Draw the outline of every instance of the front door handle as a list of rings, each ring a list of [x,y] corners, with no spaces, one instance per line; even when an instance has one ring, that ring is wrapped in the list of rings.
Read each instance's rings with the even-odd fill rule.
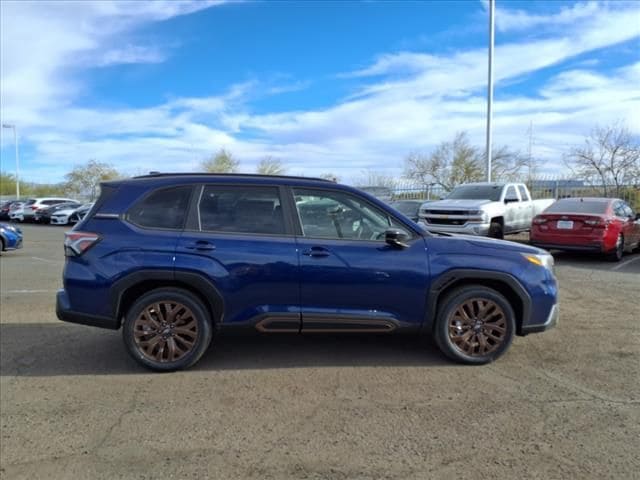
[[[322,257],[326,257],[330,255],[329,251],[323,247],[311,247],[311,248],[303,251],[302,254],[306,256],[321,258]]]
[[[186,245],[187,249],[204,251],[208,251],[215,250],[216,246],[207,241],[205,241],[201,240],[194,243]]]

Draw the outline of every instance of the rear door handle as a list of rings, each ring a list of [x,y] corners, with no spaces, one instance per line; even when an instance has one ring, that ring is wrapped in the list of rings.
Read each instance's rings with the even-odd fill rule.
[[[329,251],[323,247],[311,247],[311,248],[303,251],[302,254],[306,256],[322,258],[320,257],[326,257],[330,255]]]
[[[208,251],[215,250],[216,246],[207,241],[205,241],[201,240],[194,243],[186,245],[187,249],[204,251]]]

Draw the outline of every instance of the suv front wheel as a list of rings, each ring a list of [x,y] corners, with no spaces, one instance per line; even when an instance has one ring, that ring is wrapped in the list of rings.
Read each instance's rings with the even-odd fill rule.
[[[447,295],[440,304],[434,330],[434,334],[437,345],[444,354],[455,361],[470,364],[483,364],[491,362],[501,356],[508,348],[512,342],[515,330],[515,315],[512,307],[505,297],[495,290],[480,286],[466,286],[455,290]]]
[[[198,298],[189,292],[178,288],[160,288],[146,293],[131,306],[127,312],[123,324],[123,339],[128,351],[134,359],[144,366],[157,371],[173,371],[187,368],[196,363],[208,348],[212,337],[211,319],[206,308]]]

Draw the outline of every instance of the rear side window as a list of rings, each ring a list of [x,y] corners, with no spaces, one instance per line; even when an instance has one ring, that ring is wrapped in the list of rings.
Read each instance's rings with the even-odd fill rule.
[[[178,230],[182,229],[187,215],[187,210],[192,189],[191,185],[162,189],[155,191],[137,203],[128,213],[128,220],[133,223],[142,227],[164,229],[173,229]]]
[[[286,230],[279,191],[278,187],[222,186],[205,186],[200,199],[198,212],[201,231],[282,235],[286,234]]]
[[[526,188],[522,185],[518,185],[518,188],[522,201],[529,201],[530,199],[527,192]]]

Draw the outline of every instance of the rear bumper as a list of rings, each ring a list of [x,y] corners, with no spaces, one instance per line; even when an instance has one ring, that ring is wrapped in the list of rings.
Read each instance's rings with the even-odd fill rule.
[[[541,324],[526,325],[522,327],[522,334],[525,335],[532,333],[537,333],[545,331],[556,326],[559,318],[559,308],[558,304],[554,304],[545,322]]]
[[[57,291],[56,300],[56,312],[57,318],[63,321],[80,324],[115,330],[119,329],[119,321],[115,318],[88,314],[83,312],[73,311],[71,308],[69,299],[64,289]]]
[[[604,251],[603,243],[596,243],[589,245],[572,245],[552,243],[541,242],[532,240],[531,245],[548,250],[553,249],[560,250],[573,251],[594,252],[599,253]]]

